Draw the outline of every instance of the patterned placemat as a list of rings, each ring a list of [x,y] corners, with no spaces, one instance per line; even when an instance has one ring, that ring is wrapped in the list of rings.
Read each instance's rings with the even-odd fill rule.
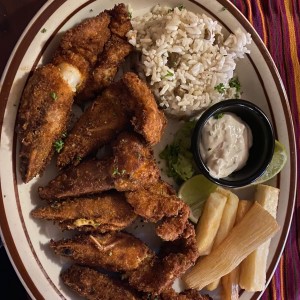
[[[300,68],[299,64],[300,48],[300,0],[230,0],[247,18],[259,34],[269,51],[278,69],[286,89],[292,112],[296,131],[297,153],[299,153],[299,134],[300,128],[299,124],[300,102]],[[296,203],[291,229],[288,237],[285,249],[279,264],[270,284],[263,295],[262,299],[282,299],[295,300],[300,299],[300,262],[299,258],[300,240],[299,232],[300,228],[300,195],[298,192]],[[300,169],[298,164],[298,175]]]

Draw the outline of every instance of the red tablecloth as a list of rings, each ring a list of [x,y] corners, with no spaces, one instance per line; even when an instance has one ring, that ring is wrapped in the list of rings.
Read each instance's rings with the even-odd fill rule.
[[[254,26],[269,50],[277,66],[285,86],[292,110],[296,130],[297,146],[299,150],[299,123],[300,101],[300,68],[299,64],[300,44],[300,0],[230,0],[249,20]],[[269,286],[264,294],[263,299],[284,299],[293,300],[300,299],[300,269],[299,252],[300,240],[299,236],[300,208],[300,196],[298,193],[291,230],[288,238],[285,250],[281,258],[280,263]],[[1,74],[12,50],[14,45],[25,27],[35,13],[46,1],[44,0],[0,0],[0,70]],[[298,166],[298,175],[300,170]]]
[[[297,149],[299,154],[299,131],[300,95],[300,68],[299,64],[300,48],[300,0],[231,0],[240,10],[254,26],[269,50],[279,71],[285,86],[293,115],[296,133]],[[298,192],[292,224],[284,252],[272,280],[264,294],[263,299],[281,299],[296,300],[300,299],[300,264],[299,260],[300,238],[300,195]],[[298,163],[298,175],[300,169]]]

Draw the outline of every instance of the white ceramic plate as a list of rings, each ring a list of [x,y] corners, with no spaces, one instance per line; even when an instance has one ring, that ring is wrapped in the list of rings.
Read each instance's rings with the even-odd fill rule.
[[[18,169],[18,144],[14,130],[16,114],[20,97],[30,71],[34,70],[37,66],[46,62],[56,46],[62,33],[86,17],[94,16],[103,10],[112,8],[119,1],[101,0],[76,0],[56,0],[47,2],[29,24],[19,41],[9,61],[1,82],[0,107],[0,117],[2,126],[1,135],[0,165],[2,198],[0,202],[0,218],[2,237],[11,259],[19,276],[32,298],[41,299],[77,299],[76,295],[65,287],[59,280],[59,274],[65,261],[55,256],[48,248],[48,243],[51,238],[55,239],[61,237],[60,231],[54,226],[47,222],[37,222],[30,217],[30,213],[40,202],[37,196],[37,186],[46,184],[53,175],[51,170],[47,171],[43,177],[32,181],[26,185],[22,183]],[[287,165],[278,177],[269,183],[281,189],[277,220],[281,228],[279,232],[272,240],[268,262],[267,280],[271,278],[282,252],[289,229],[294,205],[296,182],[296,157],[294,132],[290,110],[284,89],[276,68],[268,52],[257,34],[248,22],[232,4],[225,0],[194,0],[174,1],[160,1],[172,7],[182,3],[187,9],[197,12],[204,12],[221,23],[225,32],[231,31],[239,27],[251,33],[253,41],[250,47],[251,54],[238,63],[237,71],[244,92],[243,97],[258,104],[269,116],[274,126],[277,138],[286,146],[289,155]],[[123,1],[129,3],[133,11],[133,16],[147,12],[157,2],[142,0]],[[242,293],[241,299],[257,299],[261,294]],[[243,193],[243,197],[251,198],[252,193],[251,189],[246,189]],[[41,32],[44,27],[46,32]]]

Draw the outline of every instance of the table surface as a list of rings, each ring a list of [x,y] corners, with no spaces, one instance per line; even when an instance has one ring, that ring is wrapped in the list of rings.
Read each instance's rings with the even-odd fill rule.
[[[291,79],[290,74],[299,81],[300,73],[299,61],[300,43],[300,23],[299,19],[300,13],[300,4],[299,0],[266,0],[262,1],[258,0],[231,0],[231,2],[237,6],[248,19],[256,29],[266,44],[277,66],[285,84],[293,113],[294,121],[296,125],[296,134],[299,138],[299,121],[300,93],[300,84],[296,84],[286,83]],[[296,242],[300,243],[297,234],[299,232],[300,212],[300,203],[298,195],[297,199],[295,212],[290,234],[287,242],[287,246],[273,279],[263,298],[266,299],[300,299],[300,281],[299,246]],[[1,47],[0,64],[0,74],[2,74],[13,48],[24,29],[34,15],[47,0],[0,0],[0,43]],[[10,299],[25,299],[28,297],[26,292],[15,273],[10,263],[3,246],[0,250],[0,278],[1,294],[6,295],[10,295]],[[272,45],[273,30],[269,24],[271,21],[276,23],[284,33],[279,40],[283,45],[287,45],[285,41],[289,40],[289,49],[283,47],[282,52],[274,49]],[[292,267],[295,271],[291,275],[289,271]],[[278,36],[276,41],[278,44]]]

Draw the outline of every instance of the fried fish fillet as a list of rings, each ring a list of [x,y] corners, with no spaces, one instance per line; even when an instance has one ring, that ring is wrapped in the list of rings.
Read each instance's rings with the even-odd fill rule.
[[[28,182],[34,177],[41,174],[53,155],[53,145],[60,137],[66,128],[70,113],[74,95],[77,86],[82,86],[86,79],[89,67],[95,63],[99,52],[102,52],[104,45],[110,36],[110,31],[108,27],[110,20],[110,15],[104,12],[98,16],[84,21],[64,34],[61,40],[53,62],[37,69],[29,79],[23,92],[17,119],[17,127],[21,144],[20,151],[20,169],[22,178],[24,182]]]
[[[101,160],[92,159],[81,162],[78,166],[69,168],[60,173],[59,175],[49,182],[47,186],[43,187],[39,187],[38,191],[41,198],[43,199],[52,200],[65,199],[71,197],[78,197],[97,193],[110,190],[114,188],[114,183],[109,170],[111,163],[111,159]]]
[[[70,267],[61,274],[61,278],[64,283],[70,288],[75,291],[80,295],[90,300],[113,300],[111,299],[120,300],[136,300],[141,299],[136,295],[138,294],[123,283],[122,281],[110,278],[110,277],[90,268],[76,265],[73,265]]]
[[[159,256],[149,257],[142,262],[137,269],[127,272],[129,284],[136,289],[143,292],[150,293],[154,295],[158,295],[171,287],[175,279],[179,277],[186,272],[186,270],[194,264],[199,255],[196,244],[195,233],[192,225],[188,223],[186,230],[189,234],[184,234],[183,237],[172,242],[164,242]]]
[[[153,94],[145,82],[144,82],[135,74],[131,72],[126,72],[123,76],[122,80],[128,89],[132,97],[130,106],[132,107],[134,116],[131,122],[133,124],[135,131],[141,134],[145,138],[147,142],[151,145],[157,144],[160,140],[162,136],[164,129],[166,125],[166,118],[163,112],[159,110]]]
[[[63,50],[69,50],[81,56],[92,66],[97,62],[98,56],[102,53],[105,43],[109,40],[111,33],[109,26],[111,19],[110,15],[106,12],[101,12],[100,14],[94,17],[86,19],[74,27],[68,30],[63,36],[60,42],[59,47],[57,51],[59,52]]]
[[[127,201],[133,208],[136,214],[137,214],[149,221],[154,222],[162,221],[156,229],[156,233],[164,240],[171,241],[177,239],[183,232],[187,224],[190,211],[189,207],[179,198],[176,196],[175,192],[170,185],[160,180],[146,188],[142,187],[134,191],[130,191],[125,193]]]
[[[91,105],[81,116],[68,135],[64,142],[64,146],[57,159],[57,165],[61,168],[71,163],[78,164],[79,160],[91,153],[97,150],[102,146],[108,143],[122,130],[129,124],[129,118],[126,112],[123,108],[123,103],[126,103],[129,96],[121,84],[116,83],[107,88]]]
[[[184,231],[188,223],[188,219],[190,214],[190,209],[188,205],[182,202],[182,206],[179,211],[177,215],[172,216],[164,218],[163,222],[156,227],[156,232],[159,237],[166,241],[173,241],[177,239]]]
[[[109,41],[105,45],[104,51],[100,57],[98,62],[93,70],[90,75],[87,83],[84,90],[76,96],[76,102],[82,102],[94,98],[102,90],[106,87],[110,85],[113,81],[120,65],[133,49],[133,46],[126,41],[127,40],[122,39],[115,35],[112,35]]]
[[[103,233],[109,231],[114,231],[124,229],[134,221],[137,216],[129,204],[127,203],[123,194],[115,192],[110,192],[89,198],[77,198],[59,202],[55,202],[45,207],[36,208],[31,214],[34,218],[52,220],[59,223],[60,228],[68,230],[75,229],[80,231],[97,232]]]
[[[84,88],[76,97],[75,101],[79,103],[95,98],[98,93],[104,88],[108,86],[114,79],[120,65],[128,54],[133,51],[133,46],[127,42],[127,40],[125,36],[132,27],[128,10],[126,6],[122,3],[114,6],[113,10],[107,10],[103,12],[110,16],[109,28],[111,32],[111,37],[106,43],[103,52],[98,57],[95,66],[90,73],[87,83]]]
[[[160,176],[159,169],[154,160],[151,149],[142,139],[134,133],[122,132],[118,136],[113,146],[113,157],[105,160],[98,161],[94,159],[81,162],[79,165],[71,167],[63,171],[55,178],[49,182],[47,186],[39,188],[39,194],[41,198],[50,200],[63,199],[69,197],[78,197],[84,195],[94,194],[106,191],[111,189],[115,189],[119,191],[134,190],[142,186],[146,186],[156,183]]]
[[[59,68],[51,64],[48,64],[36,70],[30,78],[24,90],[19,108],[17,122],[17,129],[19,136],[20,144],[20,169],[23,181],[27,182],[42,172],[50,160],[54,152],[53,143],[61,137],[62,132],[66,130],[70,112],[73,101],[73,92],[61,76]]]
[[[192,289],[188,289],[183,291],[179,293],[177,293],[172,289],[168,289],[168,290],[163,292],[160,296],[160,299],[163,300],[212,300],[212,298],[210,296],[206,295],[201,295],[198,290]]]
[[[78,235],[71,239],[67,239],[56,241],[50,240],[50,246],[57,255],[68,257],[75,262],[89,266],[99,267],[111,271],[131,271],[136,269],[146,258],[153,256],[152,251],[141,241],[128,233],[120,232],[113,232],[115,233],[97,234],[92,234]]]
[[[115,5],[115,7],[111,10],[107,12],[111,15],[111,20],[109,26],[109,27],[112,33],[120,37],[124,38],[126,35],[128,31],[132,29],[132,25],[130,20],[131,18],[130,13],[124,3],[122,3]]]
[[[134,209],[135,213],[152,222],[156,222],[166,217],[176,216],[181,208],[183,207],[184,203],[176,196],[175,192],[171,186],[160,180],[156,183],[155,183],[147,188],[141,186],[138,190],[127,192],[125,194],[127,201]]]
[[[138,189],[143,186],[146,187],[158,181],[160,174],[159,169],[154,159],[152,150],[144,141],[141,137],[134,133],[128,132],[121,132],[119,135],[113,145],[114,159],[110,168],[114,183],[115,188],[119,191],[130,191]]]

